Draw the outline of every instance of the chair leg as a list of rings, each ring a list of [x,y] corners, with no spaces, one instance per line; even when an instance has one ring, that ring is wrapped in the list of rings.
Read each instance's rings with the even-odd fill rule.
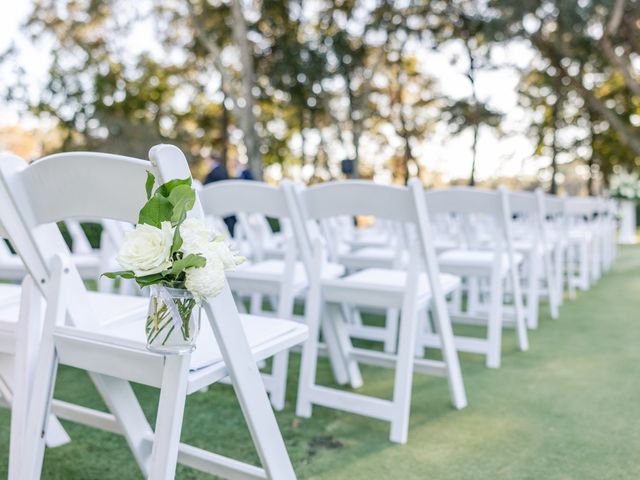
[[[16,392],[15,403],[21,403],[25,415],[23,419],[24,433],[15,446],[14,451],[19,458],[14,458],[14,462],[19,461],[19,475],[10,479],[17,478],[28,480],[40,478],[41,474],[50,408],[53,394],[58,363],[53,334],[56,324],[64,319],[66,314],[66,275],[64,275],[62,262],[56,256],[53,263],[53,271],[48,288],[50,292],[43,324],[38,351],[33,360],[34,368],[31,379],[27,379],[23,388]],[[33,382],[29,396],[29,381]],[[18,473],[16,468],[13,473]]]
[[[152,446],[148,440],[153,437],[153,432],[129,382],[125,380],[110,376],[93,373],[89,374],[96,388],[105,402],[109,411],[115,416],[126,440],[142,473],[146,478],[148,470]]]
[[[455,341],[451,322],[444,299],[440,301],[436,298],[433,302],[433,316],[437,332],[440,338],[442,357],[444,362],[447,367],[447,374],[451,399],[453,404],[456,409],[461,409],[467,406],[467,398],[457,350],[455,346]]]
[[[468,278],[467,301],[467,313],[472,316],[476,316],[478,314],[479,298],[480,292],[479,283],[480,283],[478,278],[474,276]]]
[[[149,474],[149,479],[156,480],[173,480],[175,473],[186,397],[188,373],[190,361],[190,355],[166,355],[156,422]]]
[[[531,329],[538,329],[539,294],[540,272],[540,260],[538,255],[534,251],[529,255],[528,270],[527,301],[527,326]]]
[[[516,331],[518,340],[518,344],[521,351],[526,351],[529,349],[528,336],[523,303],[523,296],[519,279],[517,266],[513,265],[510,269],[511,278],[513,286],[513,299],[516,315]]]
[[[564,248],[559,246],[554,250],[554,254],[553,258],[554,262],[555,278],[556,283],[555,283],[554,287],[556,291],[556,299],[560,307],[564,301],[564,271],[563,266],[565,265],[564,261]]]
[[[403,444],[407,442],[409,425],[414,356],[415,342],[417,323],[417,313],[414,307],[410,310],[403,308],[400,321],[400,329],[398,351],[395,373],[393,394],[394,412],[394,416],[391,422],[390,435],[390,441]]]
[[[394,308],[388,308],[386,314],[385,325],[385,329],[384,352],[389,353],[393,353],[396,351],[398,330],[398,323],[399,313],[398,309]]]
[[[277,411],[284,409],[286,397],[287,376],[288,370],[289,350],[278,353],[273,357],[272,372],[273,387],[270,393],[270,398],[273,408]],[[278,300],[277,317],[284,319],[289,319],[292,317],[294,304],[294,296],[290,286],[287,282],[281,289]]]
[[[574,244],[567,247],[566,264],[567,277],[569,296],[570,299],[576,299],[576,262],[575,253],[576,253]]]
[[[351,353],[353,348],[351,342],[346,326],[345,320],[342,315],[342,311],[339,304],[331,303],[326,304],[327,316],[325,324],[327,330],[333,330],[336,338],[340,353],[345,362],[350,382],[352,388],[359,388],[363,383],[362,378],[357,361],[353,357]]]
[[[493,269],[491,276],[490,308],[487,329],[488,352],[486,358],[486,366],[489,368],[499,368],[501,360],[502,319],[503,297],[504,297],[503,288],[503,280],[498,269]],[[514,292],[516,286],[514,281]]]
[[[579,257],[580,269],[580,288],[584,291],[588,290],[590,285],[590,273],[588,253],[589,248],[587,242],[582,242],[580,245]]]
[[[305,308],[305,321],[309,330],[309,335],[302,348],[296,407],[296,415],[301,417],[308,418],[312,416],[312,403],[310,397],[310,389],[315,383],[317,367],[319,338],[322,309],[322,305],[319,286],[313,284],[308,291],[307,302]],[[329,343],[326,338],[327,347],[329,347]]]
[[[262,294],[258,293],[253,293],[250,297],[250,313],[253,315],[260,315],[262,311],[262,303],[263,299]]]
[[[559,302],[557,294],[555,278],[557,274],[552,265],[552,254],[549,250],[544,253],[544,276],[548,294],[548,298],[550,310],[551,319],[557,319],[559,314]]]
[[[274,410],[279,411],[283,410],[285,406],[286,388],[288,367],[289,353],[288,349],[279,353],[274,356],[272,362],[272,373],[273,387],[270,393],[270,399]]]
[[[206,311],[219,345],[241,408],[258,454],[268,478],[283,480],[294,480],[296,477],[274,414],[264,387],[260,373],[253,358],[232,299],[231,293],[227,286],[214,301],[205,303]]]
[[[328,322],[322,320],[324,309],[325,308],[321,307],[320,316],[320,321],[322,336],[326,345],[331,368],[336,383],[340,385],[345,385],[350,383],[349,373],[346,366],[346,361],[342,354],[339,344],[339,340],[334,327]]]

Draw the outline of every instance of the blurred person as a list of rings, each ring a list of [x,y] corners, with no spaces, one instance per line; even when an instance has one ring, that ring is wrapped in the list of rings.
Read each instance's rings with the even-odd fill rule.
[[[240,172],[236,178],[238,179],[245,180],[255,180],[254,176],[247,164],[243,164],[243,163],[238,161],[237,163],[236,161],[236,169],[235,167],[236,172]]]
[[[211,154],[208,159],[209,167],[210,169],[204,181],[205,185],[210,183],[230,179],[226,168],[220,156],[216,154]],[[231,236],[234,236],[235,225],[237,220],[235,216],[230,216],[223,219]]]

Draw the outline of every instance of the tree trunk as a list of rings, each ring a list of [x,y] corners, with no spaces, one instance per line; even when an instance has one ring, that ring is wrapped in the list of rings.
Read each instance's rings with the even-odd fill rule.
[[[477,143],[479,134],[479,130],[480,124],[475,124],[473,128],[473,133],[472,156],[472,163],[470,175],[469,180],[469,186],[475,186],[476,183],[475,180],[476,160],[477,156]]]
[[[222,106],[221,131],[220,141],[221,143],[221,154],[222,164],[224,165],[228,172],[230,172],[230,165],[228,165],[229,160],[228,153],[229,137],[228,133],[229,123],[229,113],[227,109],[224,101],[227,97],[226,98],[226,94],[223,99]]]
[[[360,129],[360,120],[357,116],[357,108],[354,104],[356,101],[355,97],[351,88],[350,78],[347,74],[345,78],[347,85],[347,91],[349,102],[349,117],[351,121],[352,129],[352,140],[354,151],[352,179],[353,177],[355,179],[359,177],[359,153]]]
[[[552,175],[549,193],[553,194],[553,195],[557,194],[557,178],[558,168],[557,159],[558,147],[557,142],[558,120],[558,115],[560,107],[560,100],[559,99],[553,104],[552,111],[552,130],[553,132],[551,150],[552,148],[551,165]]]
[[[464,43],[469,59],[469,70],[467,75],[471,84],[472,94],[472,100],[473,104],[476,109],[475,120],[473,127],[472,161],[471,170],[469,180],[469,186],[475,186],[476,183],[475,178],[477,155],[477,147],[480,124],[480,118],[477,113],[478,99],[475,80],[476,66],[474,54],[468,39],[466,39]]]
[[[596,158],[594,146],[595,144],[595,134],[593,130],[593,125],[591,117],[590,120],[590,139],[591,153],[588,161],[589,173],[587,184],[588,191],[590,196],[596,195],[594,183],[593,178],[593,173],[594,167],[596,163]]]
[[[251,46],[247,36],[247,27],[243,12],[242,0],[231,0],[232,30],[235,43],[239,49],[242,68],[242,76],[241,80],[242,90],[242,95],[240,99],[244,99],[244,105],[240,105],[240,114],[239,123],[242,131],[250,168],[254,177],[258,180],[262,180],[262,171],[263,167],[258,135],[255,126],[257,122],[253,111],[255,103],[254,96],[252,91],[254,86],[254,59]]]

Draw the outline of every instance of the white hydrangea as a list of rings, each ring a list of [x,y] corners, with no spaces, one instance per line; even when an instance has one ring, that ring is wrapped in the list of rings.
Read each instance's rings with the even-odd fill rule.
[[[195,218],[187,218],[180,226],[180,236],[182,237],[183,243],[180,250],[186,254],[199,253],[203,253],[207,246],[211,242],[212,234],[203,220]]]
[[[630,173],[625,171],[620,171],[610,176],[609,180],[610,190],[610,194],[614,197],[631,200],[635,200],[640,199],[640,179],[637,172]]]
[[[186,274],[185,287],[195,296],[201,298],[211,298],[216,296],[223,290],[225,283],[225,270],[224,265],[221,259],[215,256],[208,256],[205,267],[195,268],[190,268],[186,270]]]
[[[245,261],[246,259],[238,254],[230,248],[230,246],[223,236],[217,236],[214,241],[208,244],[206,250],[202,252],[207,259],[211,256],[215,256],[221,260],[224,266],[224,269],[228,271],[233,270],[239,265]]]
[[[173,229],[170,222],[162,222],[161,228],[145,224],[139,224],[132,230],[127,233],[116,259],[123,269],[133,271],[136,276],[145,276],[158,273],[171,267],[171,249],[173,238]]]

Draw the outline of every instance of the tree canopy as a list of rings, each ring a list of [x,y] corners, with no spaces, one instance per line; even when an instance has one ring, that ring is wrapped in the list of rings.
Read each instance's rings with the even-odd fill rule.
[[[475,178],[479,134],[507,136],[514,132],[504,113],[477,91],[477,75],[500,68],[496,52],[512,45],[525,45],[533,58],[525,67],[517,66],[519,107],[527,113],[528,125],[521,133],[531,138],[533,156],[547,162],[539,177],[555,192],[562,165],[584,164],[590,188],[617,168],[636,169],[640,152],[640,58],[640,6],[638,0],[457,0],[377,1],[184,0],[151,1],[37,0],[21,30],[34,44],[52,51],[47,80],[35,93],[21,65],[20,48],[14,45],[0,57],[1,63],[14,65],[13,74],[2,90],[6,99],[59,131],[57,149],[91,149],[143,156],[150,145],[163,141],[179,144],[195,162],[216,151],[233,171],[232,159],[242,159],[259,178],[266,166],[277,164],[280,172],[299,170],[308,178],[328,179],[340,175],[340,160],[354,159],[357,174],[369,177],[386,168],[396,182],[405,182],[412,176],[426,177],[429,163],[424,147],[443,125],[449,136],[470,135],[470,157],[450,160],[471,165],[470,184]],[[451,62],[458,64],[467,87],[455,94],[447,93],[429,65],[430,54],[452,51]]]

